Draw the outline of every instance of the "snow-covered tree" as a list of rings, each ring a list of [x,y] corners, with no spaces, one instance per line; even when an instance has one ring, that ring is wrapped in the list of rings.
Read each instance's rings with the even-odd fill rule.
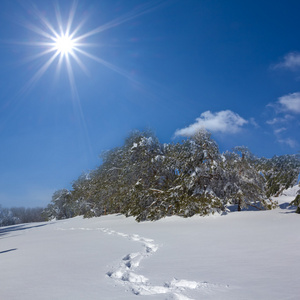
[[[270,209],[277,205],[265,196],[265,180],[263,175],[256,170],[254,162],[256,160],[249,150],[245,147],[236,147],[233,152],[227,152],[224,154],[227,177],[227,182],[225,190],[227,199],[231,202],[238,205],[238,211],[249,206],[253,206],[259,209]]]
[[[300,189],[299,189],[297,194],[295,198],[290,204],[291,205],[298,207],[296,209],[296,213],[300,214]]]
[[[16,224],[16,221],[10,209],[6,208],[4,208],[0,206],[0,227],[3,226],[7,226]]]
[[[65,219],[70,218],[75,216],[75,212],[74,212],[72,200],[71,193],[68,189],[62,189],[57,191],[53,194],[51,203],[48,205],[44,212],[45,215],[50,219],[54,218],[59,219]]]
[[[137,220],[144,220],[149,219],[149,210],[159,198],[157,194],[152,192],[155,190],[159,190],[163,185],[163,180],[162,168],[164,156],[162,146],[155,135],[151,132],[147,131],[148,132],[135,132],[126,139],[124,147],[124,169],[122,175],[122,180],[127,188],[127,196],[124,201],[120,211],[128,215],[136,216]]]
[[[40,222],[45,221],[45,219],[43,216],[43,212],[44,208],[40,207],[31,208],[19,207],[11,207],[10,210],[15,220],[15,224],[23,223]]]
[[[8,208],[2,208],[0,204],[0,227],[2,226],[6,226],[18,224],[23,223],[37,222],[41,222],[46,220],[43,215],[43,208],[39,207],[31,208],[18,207]]]
[[[245,147],[236,147],[233,152],[220,153],[217,143],[211,138],[211,134],[205,130],[201,130],[192,137],[181,142],[162,145],[151,131],[133,131],[125,141],[124,145],[105,152],[101,155],[102,163],[99,167],[86,174],[79,177],[73,184],[71,191],[65,190],[57,191],[53,196],[52,202],[46,210],[52,217],[61,218],[67,218],[83,213],[86,217],[99,216],[103,214],[122,213],[128,216],[134,216],[138,221],[149,220],[156,220],[165,216],[176,215],[187,217],[197,214],[202,215],[225,211],[228,204],[236,204],[239,210],[251,206],[263,209],[271,208],[275,206],[267,197],[295,183],[295,179],[299,173],[299,159],[292,156],[288,157],[274,158],[270,160],[257,158]],[[287,166],[285,171],[283,165]]]
[[[257,159],[257,167],[264,176],[266,180],[266,194],[268,197],[273,196],[279,196],[283,190],[293,186],[296,184],[300,173],[300,159],[299,155],[284,155],[280,156],[275,156],[270,159],[263,158]]]
[[[165,146],[165,156],[164,165],[165,169],[169,171],[168,182],[168,187],[161,196],[165,199],[166,215],[175,214],[187,217],[196,214],[205,215],[217,211],[223,210],[223,203],[220,197],[220,182],[222,169],[220,168],[221,158],[217,144],[211,138],[210,134],[206,130],[201,130],[191,138],[180,143]]]

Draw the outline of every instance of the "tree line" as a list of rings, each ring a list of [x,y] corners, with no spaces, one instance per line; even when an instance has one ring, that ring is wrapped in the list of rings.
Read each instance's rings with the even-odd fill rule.
[[[218,145],[212,138],[210,132],[201,129],[196,135],[179,143],[161,144],[155,134],[149,131],[134,131],[124,140],[124,145],[102,153],[102,164],[88,173],[82,175],[73,182],[71,190],[64,189],[56,191],[53,195],[51,203],[47,207],[43,213],[49,218],[63,219],[81,215],[88,217],[99,216],[107,214],[121,213],[127,216],[134,216],[137,221],[156,220],[166,216],[176,215],[187,217],[197,214],[202,216],[217,212],[222,213],[228,211],[229,207],[235,207],[238,211],[252,207],[256,209],[273,209],[277,204],[269,197],[278,195],[285,189],[297,184],[300,168],[300,155],[291,155],[275,156],[271,159],[255,157],[246,147],[236,147],[231,151],[220,153]]]
[[[3,208],[0,204],[0,227],[3,226],[15,225],[17,224],[26,223],[39,222],[46,221],[47,219],[46,215],[44,213],[44,209],[46,209],[41,207],[29,208],[21,207]]]

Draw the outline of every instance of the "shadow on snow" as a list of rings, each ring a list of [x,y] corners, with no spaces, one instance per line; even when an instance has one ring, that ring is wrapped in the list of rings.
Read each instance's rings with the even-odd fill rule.
[[[17,250],[17,248],[13,248],[13,249],[6,250],[4,251],[0,251],[0,254],[2,254],[13,251]]]
[[[34,225],[29,226],[25,224],[9,226],[8,227],[0,228],[0,237],[13,232],[26,230],[29,229],[41,227],[51,224],[52,223],[50,223],[46,224]]]

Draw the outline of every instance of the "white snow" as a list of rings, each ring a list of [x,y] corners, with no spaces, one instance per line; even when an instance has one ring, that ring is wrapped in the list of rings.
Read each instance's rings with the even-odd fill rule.
[[[294,213],[295,209],[288,206],[289,202],[293,200],[299,186],[284,192],[283,196],[277,198],[280,207],[272,211],[247,211],[230,213],[226,216],[194,217],[186,219],[175,217],[166,218],[156,222],[137,223],[133,218],[126,218],[120,215],[113,215],[90,219],[78,217],[69,220],[19,225],[0,228],[0,299],[17,300],[96,299],[231,299],[299,299],[300,291],[299,281],[300,275],[300,236],[299,232],[300,216]]]

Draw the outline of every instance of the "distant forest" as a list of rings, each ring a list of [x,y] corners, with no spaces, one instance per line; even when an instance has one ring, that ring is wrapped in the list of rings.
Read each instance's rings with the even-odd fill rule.
[[[0,227],[2,226],[6,226],[19,224],[24,223],[39,222],[46,221],[47,219],[44,213],[44,208],[40,207],[32,208],[18,207],[8,208],[4,208],[0,206]]]
[[[214,213],[226,213],[229,208],[239,210],[251,208],[261,210],[276,208],[277,203],[271,200],[270,196],[278,196],[284,190],[297,184],[300,171],[300,154],[278,156],[268,159],[263,157],[259,158],[252,154],[248,148],[243,146],[236,147],[230,152],[220,153],[217,143],[211,138],[211,134],[207,130],[202,130],[190,138],[177,143],[161,144],[155,134],[149,131],[134,131],[126,139],[123,146],[101,153],[102,164],[94,170],[82,175],[73,182],[71,190],[64,189],[56,191],[53,195],[51,203],[43,211],[41,219],[65,219],[80,215],[91,217],[119,213],[129,216],[134,216],[137,221],[157,220],[166,216],[177,215],[184,217],[190,217],[196,214],[203,216]],[[298,196],[292,204],[298,206],[300,201]]]

